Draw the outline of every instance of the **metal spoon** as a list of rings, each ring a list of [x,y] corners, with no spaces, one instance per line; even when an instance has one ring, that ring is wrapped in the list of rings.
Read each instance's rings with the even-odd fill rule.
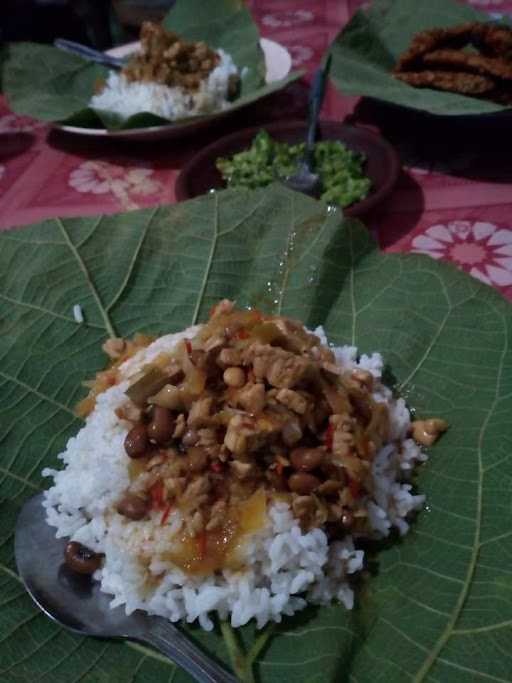
[[[125,59],[113,57],[105,53],[76,42],[58,38],[54,42],[54,46],[57,48],[70,53],[78,55],[85,59],[95,62],[114,69],[122,69],[128,61]]]
[[[315,73],[310,91],[309,100],[308,128],[307,133],[304,156],[297,168],[296,172],[286,177],[281,179],[288,188],[313,196],[319,196],[321,189],[321,183],[319,175],[315,171],[315,160],[314,149],[317,131],[318,119],[324,98],[325,90],[325,85],[331,62],[331,55],[329,55],[323,67],[320,67]]]
[[[166,619],[137,611],[127,617],[122,606],[112,609],[108,606],[112,598],[99,590],[99,584],[87,576],[76,574],[63,564],[63,554],[67,539],[55,539],[55,530],[46,523],[46,515],[42,506],[43,494],[41,493],[28,500],[21,510],[17,522],[15,536],[15,556],[19,574],[28,592],[34,601],[47,616],[74,632],[101,637],[127,638],[148,643],[159,650],[184,669],[200,683],[236,683],[237,679],[206,655],[177,628]]]

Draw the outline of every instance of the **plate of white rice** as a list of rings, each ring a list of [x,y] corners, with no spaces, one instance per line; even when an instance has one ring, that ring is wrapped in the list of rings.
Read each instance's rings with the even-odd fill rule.
[[[415,469],[427,459],[418,442],[433,443],[429,422],[413,421],[404,399],[396,396],[382,381],[383,361],[381,354],[359,355],[355,346],[330,347],[321,326],[311,334],[287,319],[267,318],[246,323],[233,318],[228,302],[226,311],[212,313],[212,320],[220,317],[239,326],[222,341],[205,325],[161,337],[123,359],[123,342],[110,346],[110,356],[117,359],[111,387],[89,395],[86,423],[59,456],[64,469],[44,469],[43,474],[53,480],[44,501],[48,524],[55,527],[57,537],[67,537],[104,557],[93,575],[104,592],[112,596],[111,607],[123,606],[128,614],[138,609],[179,622],[198,623],[204,630],[212,630],[216,618],[229,619],[234,628],[253,621],[259,629],[312,605],[342,604],[348,611],[354,607],[354,586],[365,566],[365,543],[408,534],[412,519],[425,504],[425,495],[415,492],[412,479]],[[212,524],[214,505],[208,519],[185,507],[186,493],[178,487],[176,473],[166,470],[164,501],[155,506],[155,467],[164,467],[158,437],[136,478],[132,474],[135,455],[127,445],[133,430],[141,427],[141,405],[151,413],[179,392],[190,370],[196,377],[202,359],[213,352],[216,360],[216,390],[224,403],[217,417],[224,421],[220,439],[208,453],[207,475],[226,488],[232,475],[235,495],[248,495],[238,509],[240,520],[265,478],[240,491],[235,487],[248,486],[245,472],[251,464],[250,448],[271,473],[261,520],[236,543],[236,564],[211,565],[198,573],[178,553],[185,529],[189,539],[217,528]],[[240,420],[255,418],[242,396],[255,391],[256,386],[266,398],[266,419],[271,411],[287,422],[280,436],[248,446],[251,434]],[[349,396],[356,415],[370,405],[374,414],[385,415],[384,428],[368,417],[364,447],[344,448],[350,428],[357,434],[359,416],[352,418],[352,427],[343,426],[333,406],[339,405],[340,396]],[[163,363],[176,363],[176,357],[184,357],[179,378],[142,404],[132,391]],[[294,359],[305,368],[312,359],[317,359],[328,413],[314,418],[323,399],[320,393],[307,409],[302,406],[312,398],[306,375],[285,375]],[[203,416],[205,423],[196,423],[201,395],[183,419],[173,411],[175,446],[180,422],[187,421],[188,429],[180,445],[199,424],[199,438],[211,437],[214,416]],[[136,518],[123,514],[119,501],[127,491],[144,496],[148,506],[143,515]],[[324,464],[298,466],[293,454],[305,450],[296,446],[313,443]],[[286,345],[274,327],[309,345],[300,351],[285,351]],[[271,327],[280,347],[257,344],[251,335],[261,334],[262,324],[267,338]],[[294,484],[297,473],[316,480],[309,493]],[[263,362],[275,353],[281,371]],[[189,450],[171,450],[173,460],[188,456]],[[300,436],[289,429],[294,420]],[[241,375],[245,384],[228,379]],[[196,487],[195,500],[203,492]]]
[[[156,83],[140,82],[128,82],[119,72],[111,71],[102,92],[92,97],[90,103],[91,108],[110,112],[126,119],[141,112],[148,112],[160,117],[181,121],[191,118],[186,127],[186,133],[194,132],[211,125],[211,119],[197,118],[202,115],[215,113],[216,118],[230,113],[229,103],[226,99],[227,82],[230,76],[237,73],[237,68],[228,53],[219,48],[218,53],[220,62],[201,86],[198,93],[192,98],[183,93],[180,88],[170,88]],[[81,135],[149,140],[179,138],[184,135],[185,129],[172,123],[148,127],[114,130],[103,128],[89,128],[66,125],[55,125],[60,130]],[[290,72],[292,64],[291,55],[285,47],[272,40],[261,38],[260,43],[265,62],[265,83],[269,84],[284,79]],[[132,55],[140,49],[140,42],[135,42],[111,49],[106,53],[113,57],[124,58]]]

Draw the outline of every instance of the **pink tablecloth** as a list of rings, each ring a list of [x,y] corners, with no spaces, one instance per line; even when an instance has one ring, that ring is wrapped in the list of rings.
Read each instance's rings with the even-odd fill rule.
[[[354,98],[340,96],[330,85],[322,114],[323,118],[340,120],[347,117],[352,123],[376,127],[398,147],[405,166],[394,194],[366,220],[387,251],[414,251],[449,260],[512,299],[512,169],[507,157],[508,121],[485,120],[461,123],[415,116]],[[179,143],[125,144],[89,140],[58,134],[39,122],[12,114],[0,96],[0,229],[27,224],[49,217],[119,212],[174,201],[174,183],[181,166],[195,151],[235,127],[242,127],[280,118],[285,110],[287,118],[304,116],[308,83],[300,81],[283,93],[274,96],[203,135]],[[312,71],[334,36],[363,2],[356,0],[254,0],[250,3],[263,35],[278,41],[289,49],[295,66]],[[495,16],[512,11],[512,0],[469,0],[472,4]]]

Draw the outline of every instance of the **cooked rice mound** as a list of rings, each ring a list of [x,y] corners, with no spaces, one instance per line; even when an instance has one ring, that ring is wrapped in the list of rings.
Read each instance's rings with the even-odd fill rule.
[[[240,80],[238,70],[230,55],[221,49],[213,50],[203,42],[187,42],[176,34],[166,30],[163,26],[145,21],[141,29],[140,50],[132,56],[121,72],[112,71],[98,93],[92,97],[89,104],[91,108],[117,114],[123,119],[142,113],[150,113],[172,121],[189,117],[221,111],[229,107],[229,99],[236,94]]]
[[[54,479],[44,501],[48,523],[57,529],[57,537],[67,537],[105,556],[94,577],[112,597],[112,607],[124,604],[127,614],[138,608],[177,621],[198,622],[206,630],[212,629],[214,613],[237,627],[255,618],[258,628],[301,610],[309,603],[325,605],[336,601],[351,609],[354,602],[353,581],[363,567],[364,553],[358,546],[361,539],[382,539],[394,531],[407,534],[411,514],[423,507],[424,495],[413,495],[410,478],[415,465],[427,459],[413,439],[410,415],[403,399],[395,397],[381,381],[383,362],[379,353],[358,356],[356,347],[329,347],[322,327],[309,334],[300,324],[282,317],[265,316],[255,311],[237,311],[225,300],[214,309],[209,323],[157,339],[143,348],[114,339],[105,348],[114,361],[107,375],[100,373],[86,402],[87,422],[61,454],[64,470],[44,469],[43,474]]]

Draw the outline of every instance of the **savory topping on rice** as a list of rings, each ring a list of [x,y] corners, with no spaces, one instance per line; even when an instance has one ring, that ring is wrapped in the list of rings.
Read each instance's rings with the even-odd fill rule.
[[[150,22],[143,22],[140,35],[140,50],[132,56],[120,73],[111,72],[106,82],[90,102],[91,108],[108,110],[125,118],[141,112],[148,112],[172,120],[202,113],[224,110],[230,100],[236,96],[240,83],[239,73],[230,56],[222,50],[214,50],[203,42],[186,41],[175,33],[167,30],[161,25]]]
[[[197,91],[202,80],[207,78],[220,61],[220,56],[203,42],[189,42],[179,37],[176,33],[168,31],[161,25],[150,22],[143,22],[141,29],[140,37],[141,51],[132,56],[122,73],[129,82],[135,81],[159,83],[171,87],[178,86],[188,91]],[[231,87],[236,88],[238,77],[234,75],[230,80]]]
[[[115,598],[113,604],[125,603],[127,610],[142,608],[173,619],[198,619],[204,628],[212,627],[207,612],[229,613],[235,627],[255,617],[259,626],[305,607],[306,601],[326,603],[336,598],[351,608],[353,597],[348,578],[362,567],[363,552],[355,548],[353,541],[386,537],[394,527],[402,534],[408,530],[407,518],[424,503],[424,496],[413,495],[408,480],[415,463],[425,459],[414,440],[430,445],[448,425],[435,417],[413,423],[402,399],[395,399],[380,380],[382,364],[379,354],[357,360],[353,347],[328,348],[320,328],[314,335],[296,321],[251,310],[238,310],[226,299],[213,308],[208,324],[157,340],[134,353],[138,343],[111,339],[103,347],[113,361],[106,389],[103,372],[92,386],[94,407],[81,433],[67,445],[65,471],[44,471],[56,480],[45,501],[49,523],[58,527],[58,534],[72,536],[66,550],[66,563],[81,573],[92,573]]]

